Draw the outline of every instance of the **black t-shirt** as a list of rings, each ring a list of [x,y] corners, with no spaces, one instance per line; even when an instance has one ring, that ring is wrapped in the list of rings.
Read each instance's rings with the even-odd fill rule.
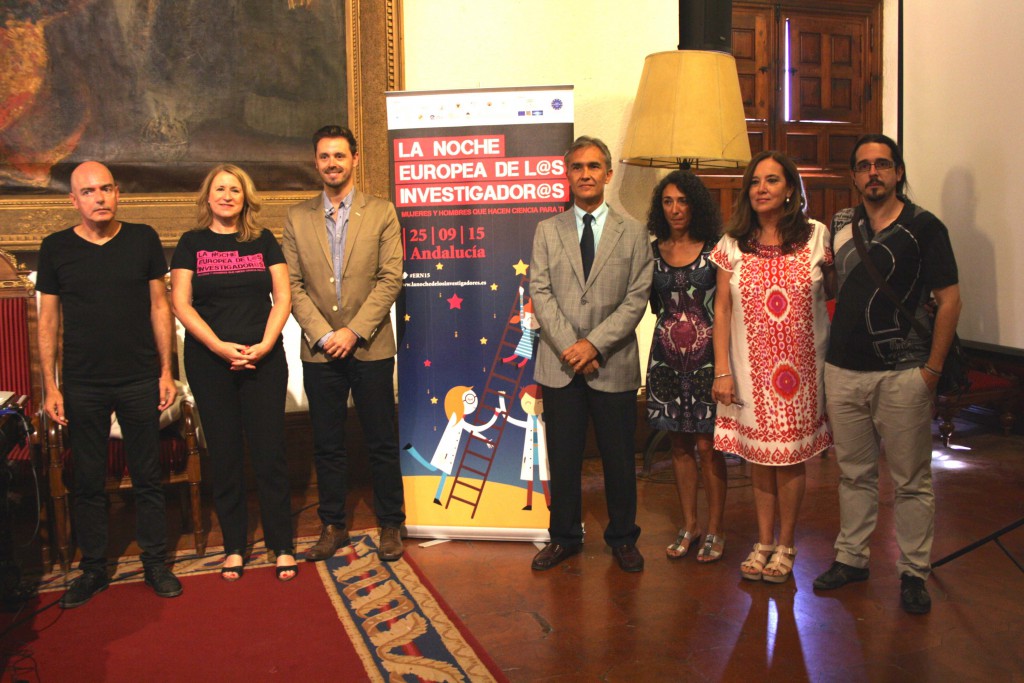
[[[193,272],[192,285],[193,307],[222,341],[251,345],[262,340],[271,309],[272,280],[269,267],[284,262],[283,253],[273,234],[264,229],[254,241],[238,242],[236,234],[219,234],[208,229],[189,231],[182,236],[171,259],[171,269],[185,269]]]
[[[905,207],[895,222],[875,235],[863,210],[845,209],[834,216],[831,228],[838,284],[835,313],[831,325],[827,362],[846,369],[861,371],[896,370],[922,366],[930,354],[931,338],[922,339],[888,296],[880,290],[862,263],[853,240],[853,230],[858,229],[864,237],[868,254],[902,302],[926,328],[931,329],[931,318],[924,306],[932,292],[958,283],[958,271],[947,229],[936,216],[903,199]]]
[[[63,315],[63,380],[81,383],[111,385],[159,377],[160,366],[152,329],[150,282],[165,277],[167,266],[158,234],[149,225],[122,223],[119,232],[108,242],[98,245],[81,238],[70,228],[49,235],[41,242],[38,266],[37,288],[40,292],[59,296]]]

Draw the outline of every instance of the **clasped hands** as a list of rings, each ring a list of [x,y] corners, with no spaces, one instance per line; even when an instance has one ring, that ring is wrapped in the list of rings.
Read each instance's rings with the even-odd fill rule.
[[[262,342],[251,345],[247,345],[231,342],[220,342],[216,350],[218,354],[229,363],[230,370],[237,371],[256,368],[256,364],[270,351],[271,346]]]
[[[322,348],[327,355],[335,359],[344,358],[350,355],[354,350],[360,339],[358,335],[346,326],[333,332],[322,344]]]
[[[598,359],[598,351],[594,345],[586,339],[580,339],[563,351],[560,357],[562,361],[570,366],[576,374],[586,375],[597,371],[600,366]]]

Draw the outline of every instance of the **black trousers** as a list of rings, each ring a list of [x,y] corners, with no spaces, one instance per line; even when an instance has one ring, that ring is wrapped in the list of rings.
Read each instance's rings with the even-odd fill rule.
[[[399,527],[405,520],[403,483],[399,457],[398,438],[395,426],[394,358],[371,361],[361,361],[351,357],[321,363],[303,362],[304,386],[308,398],[314,441],[314,456],[318,482],[319,500],[318,513],[322,523],[344,527],[346,522],[346,499],[348,488],[348,453],[345,441],[345,427],[348,397],[351,393],[363,430],[371,472],[375,514],[381,527]]]
[[[244,455],[247,442],[254,472],[266,547],[278,553],[292,554],[294,546],[290,510],[290,495],[284,443],[284,417],[288,372],[285,354],[280,342],[257,365],[255,370],[231,371],[228,363],[199,343],[186,338],[185,351],[185,367],[191,389],[195,397],[208,450],[215,509],[223,532],[225,553],[241,553],[248,544],[247,513],[244,473]]]
[[[65,382],[62,387],[74,468],[74,485],[73,512],[76,539],[83,556],[79,566],[84,571],[105,571],[108,536],[108,517],[105,487],[108,458],[108,443],[111,425],[111,412],[116,412],[123,434],[126,460],[132,482],[136,511],[136,533],[143,565],[148,568],[163,564],[166,558],[167,532],[164,495],[159,458],[159,381],[154,378],[125,384],[110,386]]]
[[[582,511],[582,468],[588,420],[592,418],[603,466],[605,494],[609,523],[604,533],[605,542],[612,547],[635,543],[641,531],[636,522],[637,503],[634,442],[636,423],[636,391],[604,392],[591,388],[579,374],[567,386],[559,388],[542,386],[550,474],[551,510],[549,531],[552,543],[574,545],[583,542]]]

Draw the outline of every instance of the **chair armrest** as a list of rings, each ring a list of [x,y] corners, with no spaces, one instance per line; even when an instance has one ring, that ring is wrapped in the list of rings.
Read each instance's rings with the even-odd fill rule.
[[[65,427],[50,419],[43,413],[42,418],[43,423],[42,434],[44,443],[43,446],[51,456],[60,459],[60,455],[64,449],[64,443],[67,435]]]

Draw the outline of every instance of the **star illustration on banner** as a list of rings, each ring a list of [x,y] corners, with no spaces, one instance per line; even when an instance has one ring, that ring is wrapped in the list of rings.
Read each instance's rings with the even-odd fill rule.
[[[443,270],[444,268],[444,264],[440,262],[436,263],[438,264],[435,264],[435,268],[438,270]]]
[[[498,285],[497,283],[493,283],[490,285],[490,289],[493,291],[497,291],[498,289]]]
[[[431,367],[431,361],[428,359],[423,362],[424,367]]]
[[[438,402],[438,401],[437,397],[432,397],[430,400],[430,401],[432,405],[436,405]]]
[[[520,259],[517,263],[513,265],[516,275],[525,275],[529,266]]]
[[[404,320],[408,323],[411,319],[411,315],[409,314],[405,314],[404,316]]]
[[[486,345],[488,341],[486,337],[482,337],[480,340],[480,344],[482,345]]]
[[[464,299],[460,298],[456,292],[447,301],[450,306],[450,310],[459,309],[461,310],[461,305]]]

